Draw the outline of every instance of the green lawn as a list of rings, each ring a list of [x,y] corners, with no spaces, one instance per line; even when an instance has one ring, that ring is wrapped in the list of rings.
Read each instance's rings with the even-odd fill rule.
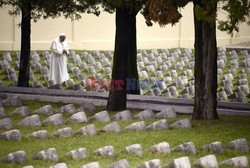
[[[226,144],[233,140],[240,138],[246,138],[249,143],[250,139],[250,116],[220,116],[220,120],[214,121],[192,121],[192,129],[155,131],[133,132],[126,131],[119,133],[100,133],[96,136],[91,137],[75,136],[71,138],[62,138],[50,137],[46,140],[35,139],[27,138],[26,136],[31,133],[38,130],[47,130],[50,135],[59,128],[70,127],[75,131],[80,128],[91,123],[81,124],[67,124],[60,126],[46,126],[34,128],[28,127],[17,128],[16,125],[22,118],[14,116],[10,116],[15,126],[15,128],[20,130],[22,135],[22,140],[18,142],[10,141],[0,140],[0,159],[7,154],[19,150],[25,150],[28,160],[27,164],[15,165],[0,163],[0,168],[18,167],[22,167],[26,165],[32,165],[36,168],[43,167],[48,167],[55,164],[55,163],[43,161],[33,161],[31,156],[42,150],[49,148],[56,148],[59,158],[59,162],[66,162],[69,168],[78,168],[82,165],[94,161],[98,161],[103,168],[107,168],[114,162],[126,158],[129,162],[131,168],[135,168],[145,161],[157,158],[161,160],[162,166],[175,158],[186,156],[185,154],[173,152],[169,155],[153,154],[146,151],[147,148],[158,143],[165,141],[169,143],[171,148],[186,142],[193,141],[197,149],[206,144],[216,141],[220,141],[224,144]],[[90,156],[84,160],[71,160],[65,157],[65,154],[70,151],[79,148],[85,148]],[[144,154],[143,157],[124,154],[120,152],[127,146],[136,143],[140,143],[144,150]],[[108,145],[114,145],[116,157],[110,158],[98,156],[94,156],[92,153],[97,149]],[[247,156],[250,162],[250,152],[239,152],[227,149],[223,155],[215,154],[219,163],[223,160],[238,156]],[[42,102],[23,101],[23,105],[28,105],[33,113],[35,109],[36,109],[48,103]],[[198,152],[198,155],[188,155],[192,164],[197,158],[210,154],[206,152]],[[177,118],[167,119],[169,125],[177,120],[185,118],[192,118],[188,115],[179,115]],[[127,121],[119,122],[120,126],[123,128],[133,122],[139,121],[137,119],[132,121]],[[98,130],[108,123],[100,122],[93,122]],[[62,103],[50,103],[54,108],[55,110],[62,106]],[[17,107],[6,107],[8,115]],[[145,120],[147,125],[157,120],[153,119],[151,120]],[[131,110],[133,115],[137,113],[137,110]],[[47,116],[43,116],[39,118],[43,121]],[[104,110],[101,106],[96,112]],[[87,113],[88,116],[92,116],[94,113]],[[69,116],[64,115],[64,119],[67,119]],[[111,112],[110,115],[111,116],[116,112]],[[1,134],[5,130],[0,130]]]

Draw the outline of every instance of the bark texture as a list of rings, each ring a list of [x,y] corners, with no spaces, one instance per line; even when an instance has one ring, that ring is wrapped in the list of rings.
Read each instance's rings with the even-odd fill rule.
[[[26,3],[28,4],[23,4],[23,6],[21,9],[22,14],[21,27],[21,47],[20,64],[18,82],[18,86],[21,87],[29,87],[29,80],[30,62],[30,43],[31,25],[31,6],[29,2]]]
[[[137,12],[134,12],[129,9],[125,8],[116,8],[116,24],[115,47],[112,74],[112,79],[114,87],[110,90],[109,95],[107,106],[107,110],[113,111],[116,110],[122,110],[126,109],[126,103],[127,93],[135,94],[139,94],[141,92],[137,86],[131,90],[126,90],[127,84],[127,80],[135,79],[136,81],[138,80],[137,61],[137,57],[136,34],[136,16]]]
[[[216,17],[213,22],[209,22],[205,20],[198,20],[195,13],[195,9],[196,5],[201,5],[199,6],[205,5],[198,0],[194,0],[194,14],[195,36],[195,92],[194,109],[192,118],[202,120],[209,120],[218,119],[219,117],[216,109],[217,105],[216,95],[217,93],[217,52],[216,31]],[[212,12],[216,12],[217,6],[212,9],[211,13]]]

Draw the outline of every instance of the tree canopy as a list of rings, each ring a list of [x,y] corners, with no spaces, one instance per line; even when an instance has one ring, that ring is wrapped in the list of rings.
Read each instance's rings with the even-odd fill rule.
[[[248,22],[246,23],[250,24],[250,2],[247,0],[222,0],[220,5],[219,3],[219,5],[221,9],[222,10],[226,12],[227,12],[227,20],[224,21],[222,20],[218,22],[219,24],[218,28],[222,31],[226,31],[229,34],[233,33],[234,31],[239,32],[239,24],[243,22]]]
[[[146,20],[147,25],[151,26],[152,25],[152,21],[155,22],[157,22],[160,26],[164,26],[168,24],[173,24],[177,23],[182,16],[179,10],[179,8],[183,7],[191,0],[148,0],[144,5],[141,13],[142,13]]]
[[[81,17],[81,13],[90,13],[94,14],[98,16],[100,13],[99,7],[97,5],[97,1],[95,0],[52,0],[54,1],[48,0],[1,0],[0,3],[0,8],[4,5],[9,5],[14,7],[14,10],[10,10],[9,13],[11,15],[20,15],[21,13],[21,8],[25,7],[28,4],[30,4],[31,14],[31,19],[36,22],[37,20],[42,18],[45,19],[49,18],[54,18],[62,16],[66,18],[75,19],[80,19]]]
[[[217,16],[218,12],[221,12],[227,14],[226,20],[218,20],[218,29],[222,31],[226,31],[229,35],[233,32],[239,32],[239,24],[243,22],[250,24],[250,2],[247,0],[211,0],[209,1],[205,0],[201,0],[201,5],[196,5],[195,10],[196,15],[199,20],[205,20],[211,24]],[[174,24],[178,22],[182,15],[178,9],[182,7],[186,6],[186,4],[194,0],[148,0],[145,4],[143,8],[142,14],[143,14],[148,24],[152,24],[151,21],[158,23],[160,26],[164,26],[168,24]],[[211,13],[213,6],[218,5],[216,12]]]

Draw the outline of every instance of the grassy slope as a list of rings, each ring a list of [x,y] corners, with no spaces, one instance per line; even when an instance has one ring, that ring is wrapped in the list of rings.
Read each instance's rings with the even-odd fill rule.
[[[97,136],[89,137],[76,136],[71,138],[60,138],[50,137],[46,140],[32,139],[25,137],[34,131],[46,129],[50,135],[59,128],[70,127],[75,131],[83,126],[90,124],[66,124],[62,126],[51,126],[35,128],[19,128],[22,135],[22,140],[19,142],[0,140],[0,158],[11,152],[19,150],[25,150],[28,158],[27,164],[19,165],[13,165],[0,163],[0,167],[8,168],[9,167],[21,167],[27,165],[34,165],[36,168],[41,167],[48,167],[56,163],[41,161],[33,161],[31,156],[42,150],[49,148],[56,148],[60,161],[58,162],[66,162],[69,168],[78,168],[82,165],[94,161],[98,161],[103,168],[107,168],[111,163],[121,159],[127,158],[129,160],[131,168],[134,168],[145,161],[157,158],[161,159],[162,166],[171,160],[186,155],[179,153],[171,153],[169,156],[149,153],[145,150],[143,157],[122,154],[121,152],[126,146],[138,143],[142,145],[143,149],[146,149],[155,144],[165,141],[169,143],[172,148],[182,143],[193,141],[197,149],[206,144],[216,141],[220,141],[224,144],[238,138],[245,138],[250,142],[250,117],[242,116],[221,116],[221,120],[215,121],[192,121],[193,129],[156,131],[134,132],[108,133],[100,133]],[[90,156],[85,160],[69,160],[64,155],[69,151],[82,147],[86,148]],[[116,158],[105,158],[98,156],[94,156],[92,153],[97,149],[108,145],[113,145],[116,153]],[[224,155],[216,155],[218,162],[233,157],[246,155],[250,161],[250,153],[239,152],[226,149]],[[35,109],[36,109],[48,103],[42,102],[34,102],[24,101],[22,105],[28,105],[33,113]],[[199,152],[197,155],[189,156],[191,163],[192,163],[197,159],[208,154],[207,152]],[[191,118],[191,116],[178,116],[178,118],[168,119],[168,123],[170,124],[177,120],[184,118]],[[107,123],[99,122],[93,122],[99,131]],[[123,128],[134,121],[119,122],[121,127]],[[15,124],[23,118],[12,116],[10,117]],[[59,103],[51,103],[55,110],[64,104]],[[8,116],[16,107],[7,107]],[[157,120],[146,120],[147,125]],[[43,116],[40,121],[43,121],[47,116]],[[138,111],[132,110],[133,115]],[[93,114],[88,113],[87,116],[92,116]],[[116,113],[113,112],[109,115],[111,116]],[[66,120],[69,116],[64,115]],[[103,110],[101,107],[97,111]],[[5,130],[0,130],[1,134]]]
[[[241,70],[246,67],[239,66],[237,70],[237,74],[234,75],[234,79],[232,81],[234,85],[233,87],[233,91],[236,92],[238,86],[237,82],[239,79],[239,75]],[[230,70],[229,64],[230,56],[227,51],[226,55],[227,57],[226,67],[222,70],[223,72],[220,76],[219,74],[219,79],[223,79],[224,75]],[[0,70],[0,81],[2,81],[5,87],[6,86],[7,86],[11,84],[11,83],[4,74],[3,70]],[[12,59],[11,63],[11,67],[14,67],[14,65],[17,60],[16,55],[15,57],[16,51],[11,51]],[[77,79],[75,75],[71,73],[70,72],[70,77],[73,79],[75,84],[81,82],[81,80]],[[92,74],[86,71],[82,70],[81,69],[81,74],[88,78],[88,77],[92,77]],[[43,67],[44,65],[44,59],[41,55],[42,51],[36,51],[40,56],[40,64],[41,62]],[[40,79],[43,75],[42,75],[38,73],[33,70],[33,73],[36,79]],[[187,68],[182,69],[184,70],[177,70],[178,76],[182,76],[183,75],[183,71],[187,69]],[[77,66],[77,64],[73,62],[73,58],[69,57],[68,62],[73,64],[73,66]],[[239,62],[243,62],[243,56],[238,51],[239,58]],[[107,77],[107,74],[101,71],[97,71],[97,73],[101,74],[103,77]],[[221,82],[218,82],[218,91],[221,91],[222,86],[223,86]],[[247,103],[250,103],[250,94],[246,94]],[[173,78],[173,82],[166,84],[168,87],[174,84],[175,79],[177,78]],[[0,51],[0,62],[3,58],[2,53],[7,52],[5,51]],[[174,70],[174,67],[172,67],[166,72],[163,71],[163,75],[166,76],[167,72],[171,70]],[[43,87],[47,87],[47,85],[45,81],[41,80],[38,80],[45,86]],[[75,50],[76,53],[79,54],[84,52],[84,50]],[[148,75],[149,77],[154,75],[154,73],[149,72]],[[250,81],[250,74],[247,74],[248,81]],[[97,62],[101,60],[94,56],[96,61]],[[174,51],[174,49],[169,49],[170,53]],[[176,62],[180,61],[180,58],[176,58]],[[180,93],[184,90],[178,89],[178,92]],[[148,90],[143,90],[144,94],[148,92]],[[189,77],[188,79],[189,81],[194,80]],[[191,99],[195,95],[190,95]],[[150,51],[152,50],[147,50],[148,53],[152,52]],[[229,99],[225,101],[231,101],[233,100]],[[17,78],[18,76],[18,71],[16,68],[17,72]],[[83,63],[86,60],[82,59]],[[91,65],[87,63],[88,67],[89,66]],[[182,52],[184,52],[183,48],[182,50],[181,48]],[[193,58],[193,56],[190,60],[190,62]],[[149,61],[153,61],[150,58]],[[139,61],[139,60],[140,59],[136,60]],[[63,88],[66,89],[66,87]],[[161,52],[160,50],[159,53]],[[143,57],[145,56],[144,54]],[[113,60],[108,60],[111,61]]]

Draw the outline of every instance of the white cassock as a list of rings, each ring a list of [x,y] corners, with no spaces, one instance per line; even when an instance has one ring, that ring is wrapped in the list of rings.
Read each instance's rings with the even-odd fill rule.
[[[69,47],[66,41],[62,42],[61,43],[58,37],[57,39],[53,40],[52,45],[51,43],[52,55],[50,67],[50,80],[54,80],[57,84],[59,84],[69,79],[69,75],[67,69],[67,58],[66,54],[63,54],[63,50],[67,50],[67,53],[69,53]]]

